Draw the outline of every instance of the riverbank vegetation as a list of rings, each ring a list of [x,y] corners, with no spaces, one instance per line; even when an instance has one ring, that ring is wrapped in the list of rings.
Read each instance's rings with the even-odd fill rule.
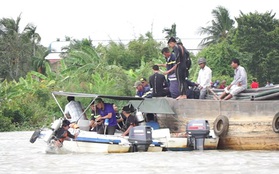
[[[28,23],[22,32],[19,28],[20,16],[16,19],[4,18],[0,19],[0,107],[0,131],[30,130],[50,123],[55,118],[63,116],[51,95],[51,91],[62,91],[131,96],[135,95],[134,82],[143,77],[148,78],[152,73],[152,65],[166,62],[161,53],[161,49],[167,46],[166,41],[158,42],[149,31],[126,44],[112,41],[105,45],[101,44],[93,45],[92,40],[85,38],[81,40],[72,40],[57,69],[53,72],[52,65],[45,58],[50,50],[40,45],[40,35],[36,31],[36,26]],[[267,80],[277,84],[279,71],[276,67],[279,63],[279,20],[275,18],[275,13],[269,12],[261,14],[257,12],[245,14],[241,12],[239,16],[234,19],[229,16],[229,12],[223,7],[218,7],[212,11],[213,19],[210,25],[200,29],[200,33],[206,36],[201,43],[202,50],[197,54],[190,54],[193,62],[190,72],[190,79],[196,80],[199,68],[196,63],[197,58],[206,57],[208,66],[213,70],[213,80],[225,80],[230,83],[234,75],[230,65],[230,60],[235,57],[239,58],[246,69],[249,76],[249,82],[255,77],[263,87]],[[165,29],[166,37],[176,36],[175,24],[169,29]],[[63,107],[67,102],[65,98],[58,98]],[[89,101],[80,99],[84,104]]]

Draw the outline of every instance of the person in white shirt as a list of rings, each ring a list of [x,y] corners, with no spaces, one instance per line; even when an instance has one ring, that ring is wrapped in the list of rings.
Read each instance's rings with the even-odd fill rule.
[[[70,103],[66,104],[64,113],[70,122],[76,122],[80,119],[82,120],[86,120],[86,117],[84,113],[83,114],[83,109],[81,103],[79,101],[75,101],[75,97],[71,96],[68,96],[67,99],[69,102]]]
[[[221,95],[219,99],[222,100],[222,99],[227,100],[231,99],[234,96],[247,89],[247,75],[246,71],[244,67],[240,66],[240,62],[239,59],[234,58],[231,62],[231,66],[234,70],[234,79],[231,83],[230,85],[225,88],[223,93]]]
[[[198,74],[197,83],[198,87],[200,90],[200,94],[199,99],[204,99],[206,98],[207,88],[211,86],[212,72],[212,71],[206,64],[206,59],[204,58],[199,58],[198,63],[200,67],[199,73]]]

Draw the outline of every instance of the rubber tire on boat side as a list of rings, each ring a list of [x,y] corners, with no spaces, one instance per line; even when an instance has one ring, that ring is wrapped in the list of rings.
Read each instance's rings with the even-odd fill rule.
[[[279,111],[274,117],[272,122],[272,126],[273,130],[275,133],[279,133]]]
[[[30,142],[33,143],[34,143],[39,136],[41,131],[42,130],[38,129],[36,130],[35,130],[30,139]]]
[[[228,132],[229,125],[229,121],[228,117],[221,115],[220,115],[215,119],[214,124],[214,131],[215,135],[220,136],[220,137],[225,136]]]

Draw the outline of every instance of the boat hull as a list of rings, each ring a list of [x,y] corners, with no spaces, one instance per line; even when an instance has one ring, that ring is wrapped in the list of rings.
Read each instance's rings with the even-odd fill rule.
[[[198,119],[207,119],[212,129],[214,129],[214,125],[217,117],[221,115],[227,117],[229,121],[228,132],[224,135],[220,136],[218,145],[218,149],[247,150],[279,150],[279,134],[274,132],[272,126],[273,119],[278,112],[279,100],[267,101],[251,101],[231,100],[227,101],[205,100],[193,100],[195,99],[180,100],[166,99],[169,103],[169,104],[176,114],[174,115],[158,114],[158,121],[162,127],[166,127],[170,128],[171,133],[178,133],[185,132],[186,128],[186,123],[191,120]]]
[[[97,143],[90,142],[72,141],[64,141],[63,146],[63,148],[67,150],[68,151],[76,153],[125,153],[129,152],[130,147],[129,144],[115,144]]]
[[[171,131],[167,128],[163,129],[153,130],[153,139],[158,140],[156,141],[162,142],[163,146],[165,151],[187,151],[194,150],[194,148],[190,143],[189,138],[187,138],[185,134],[181,136],[180,134],[176,134],[171,135],[170,132]],[[205,150],[216,150],[218,145],[219,139],[214,133],[213,130],[211,130],[208,137],[204,139],[204,143],[203,148]]]

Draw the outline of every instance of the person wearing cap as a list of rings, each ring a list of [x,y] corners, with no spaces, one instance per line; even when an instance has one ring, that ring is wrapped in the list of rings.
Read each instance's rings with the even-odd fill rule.
[[[152,97],[152,93],[151,90],[146,91],[146,90],[142,84],[142,82],[140,81],[136,81],[138,82],[135,82],[134,86],[136,89],[136,93],[135,97],[151,98]]]
[[[232,97],[247,89],[247,74],[245,69],[240,64],[239,59],[234,58],[231,62],[231,66],[234,70],[234,79],[229,86],[226,87],[220,97],[219,100],[223,100],[221,99],[228,100],[232,98]]]
[[[109,119],[108,122],[108,124],[106,128],[106,132],[99,131],[98,133],[102,133],[110,135],[114,135],[116,129],[117,123],[116,115],[115,111],[113,107],[113,104],[108,103],[104,103],[104,101],[100,98],[96,98],[94,102],[96,105],[96,110],[99,115],[95,120],[96,121],[105,121],[105,119]]]
[[[154,74],[149,77],[150,86],[153,90],[152,91],[152,97],[164,97],[168,95],[169,93],[169,91],[167,81],[164,75],[162,74],[160,74],[159,67],[158,65],[154,65],[153,68],[153,70]]]
[[[130,129],[133,127],[137,126],[138,124],[137,120],[135,116],[130,113],[133,113],[134,111],[134,109],[132,105],[126,105],[128,106],[124,106],[122,109],[122,113],[126,118],[124,129],[124,133],[123,131],[122,136],[128,136],[129,134]]]
[[[179,95],[179,90],[178,83],[175,72],[174,70],[167,73],[167,77],[169,88],[170,94],[172,98],[177,98]],[[164,56],[166,60],[166,64],[158,64],[158,66],[166,67],[167,72],[168,71],[172,69],[176,64],[176,58],[174,54],[170,52],[170,51],[168,47],[166,47],[161,50],[163,51],[161,51]]]
[[[207,88],[211,87],[212,71],[206,64],[206,59],[204,58],[199,58],[198,60],[198,64],[200,68],[198,75],[197,82],[198,87],[200,91],[199,99],[205,99],[206,97],[207,92]]]
[[[75,135],[72,135],[68,130],[70,127],[70,121],[66,120],[63,120],[62,125],[62,127],[61,127],[54,132],[54,136],[55,144],[57,147],[62,147],[64,140],[69,140],[70,138],[75,139],[78,135],[78,133],[75,133]]]
[[[187,59],[187,55],[188,51],[186,49],[183,45],[178,45],[175,38],[173,37],[172,37],[168,40],[168,44],[173,50],[174,54],[176,58],[176,65],[166,72],[165,73],[167,74],[172,71],[175,70],[176,75],[178,82],[179,96],[175,99],[186,99],[187,97],[186,93],[188,89],[188,86],[186,82],[186,78],[188,78],[189,73],[187,68],[186,65]]]
[[[69,103],[66,104],[64,112],[65,115],[71,123],[75,122],[76,123],[79,119],[83,120],[87,120],[86,115],[85,116],[84,111],[80,102],[79,101],[75,101],[75,97],[71,96],[68,96],[67,99]]]
[[[140,80],[145,90],[146,91],[150,91],[150,87],[148,83],[146,78],[142,77]]]

